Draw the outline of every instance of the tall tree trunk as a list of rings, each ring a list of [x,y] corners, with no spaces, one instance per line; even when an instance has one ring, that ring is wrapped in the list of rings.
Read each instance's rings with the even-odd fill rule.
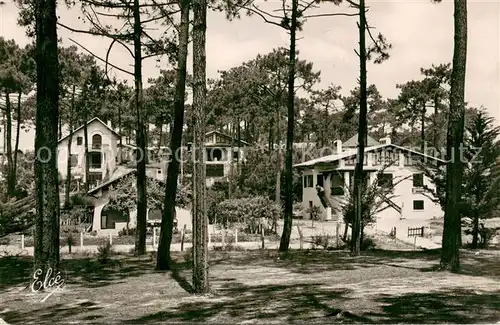
[[[73,134],[74,107],[75,97],[76,86],[73,84],[69,116],[69,130],[67,150],[68,155],[67,160],[66,180],[65,197],[65,207],[70,207],[71,205],[70,199],[71,185],[71,176],[72,178],[71,169],[71,150]]]
[[[160,152],[162,144],[163,128],[163,123],[160,123],[159,129],[158,144],[158,153]]]
[[[84,132],[84,159],[85,163],[84,178],[84,185],[85,192],[86,194],[89,190],[90,188],[89,179],[90,160],[89,151],[88,130],[87,126],[88,114],[88,108],[86,103],[83,104],[84,108],[83,130]]]
[[[170,141],[170,147],[172,155],[167,166],[167,177],[165,190],[164,205],[158,250],[156,268],[160,270],[167,270],[171,268],[170,247],[172,239],[173,225],[175,206],[175,201],[178,184],[179,163],[182,163],[182,154],[179,158],[177,154],[182,148],[182,140],[184,121],[186,77],[188,47],[189,27],[189,12],[190,0],[184,0],[180,2],[181,10],[181,22],[179,32],[179,41],[178,60],[176,88],[174,103],[174,124]]]
[[[360,50],[359,54],[360,62],[360,108],[358,130],[358,149],[354,175],[354,186],[353,191],[355,203],[355,210],[352,228],[351,249],[352,256],[359,256],[361,247],[362,209],[362,196],[364,184],[364,175],[363,170],[364,154],[367,138],[367,85],[366,56],[365,31],[366,22],[365,13],[365,0],[360,0],[359,12],[360,20],[358,25],[359,31],[359,40]]]
[[[234,164],[234,157],[233,159],[234,151],[234,122],[233,124],[232,122],[230,136],[231,134],[231,143],[229,155],[228,159],[230,164],[229,167],[230,167],[230,171],[228,189],[229,199],[232,199],[234,190],[233,187]]]
[[[277,142],[278,146],[277,157],[277,167],[276,171],[275,190],[275,201],[281,208],[281,130],[280,126],[281,118],[281,106],[279,106],[277,112]]]
[[[16,135],[14,152],[13,163],[13,178],[16,184],[17,184],[17,176],[18,158],[19,144],[20,138],[21,120],[22,122],[21,111],[21,103],[22,93],[20,90],[18,94],[18,99],[16,111],[16,117],[17,121],[16,130]]]
[[[447,135],[447,154],[448,160],[446,174],[446,197],[444,223],[442,246],[442,253],[440,265],[442,269],[456,272],[460,271],[459,251],[461,227],[461,218],[459,208],[459,204],[461,200],[461,192],[463,172],[463,163],[460,158],[460,151],[463,143],[465,106],[464,98],[466,69],[467,49],[467,0],[454,0],[454,49],[451,82],[450,107]]]
[[[439,144],[438,142],[439,136],[438,123],[439,97],[436,95],[434,98],[434,105],[433,124],[433,145],[435,153],[436,151],[437,150],[441,150],[438,148]]]
[[[237,152],[236,171],[237,178],[239,181],[240,171],[240,162],[241,154],[240,150],[241,142],[241,121],[239,117],[238,116],[237,133]]]
[[[295,114],[294,110],[295,94],[295,88],[294,84],[295,80],[296,52],[296,34],[297,26],[298,4],[298,0],[292,0],[292,8],[290,30],[289,64],[288,69],[288,98],[287,103],[288,123],[287,128],[286,151],[285,176],[286,195],[285,202],[285,210],[283,231],[280,242],[279,251],[283,252],[288,251],[290,243],[290,238],[292,226],[293,198],[293,178],[292,163],[293,149],[294,127],[294,120]]]
[[[58,121],[58,139],[62,137],[62,117],[60,114]]]
[[[206,18],[207,4],[206,0],[193,0],[193,7],[194,16],[193,31],[193,118],[194,130],[193,149],[196,149],[194,156],[193,186],[193,288],[195,293],[207,293],[209,290],[208,267],[208,252],[207,248],[208,230],[208,222],[205,205],[206,181],[205,164],[204,160],[205,124],[206,90]]]
[[[142,48],[141,39],[142,29],[140,17],[140,9],[139,0],[134,0],[133,10],[134,20],[134,71],[135,93],[135,103],[137,123],[136,141],[137,145],[137,218],[135,253],[138,255],[144,255],[146,252],[147,195],[146,184],[146,163],[147,159],[146,144],[146,130],[142,116],[143,89],[142,80]]]
[[[421,125],[421,152],[425,154],[425,125],[426,113],[426,109],[425,102],[423,102],[422,105]]]
[[[57,162],[58,123],[59,107],[59,66],[58,62],[56,0],[35,0],[36,35],[36,64],[37,76],[36,80],[37,92],[37,98],[35,150],[37,157],[34,168],[36,192],[35,241],[34,255],[35,259],[35,269],[43,270],[39,277],[43,279],[47,271],[52,268],[55,275],[59,266],[59,225],[60,213]]]
[[[10,101],[10,94],[6,92],[6,108],[5,112],[6,118],[6,131],[5,129],[7,140],[6,145],[7,153],[6,151],[7,157],[7,191],[8,197],[14,196],[15,192],[15,187],[16,183],[14,171],[14,167],[12,147],[12,109]]]
[[[478,247],[479,231],[479,217],[476,212],[473,217],[473,221],[472,238],[472,248],[475,249]]]

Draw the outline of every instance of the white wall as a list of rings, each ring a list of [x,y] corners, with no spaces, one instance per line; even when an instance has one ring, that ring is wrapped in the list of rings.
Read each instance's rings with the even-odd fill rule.
[[[115,170],[116,166],[117,146],[118,137],[104,125],[98,121],[94,121],[87,126],[87,128],[89,147],[89,152],[93,152],[100,151],[102,154],[102,168],[98,169],[91,168],[89,171],[102,172],[104,178],[108,172],[111,173]],[[83,180],[85,167],[85,158],[84,153],[85,151],[84,132],[83,128],[73,134],[71,146],[71,154],[75,154],[78,155],[78,161],[77,166],[72,168],[72,175],[81,175]],[[69,138],[67,137],[58,143],[58,169],[62,177],[66,178],[67,173],[68,145]],[[102,149],[100,150],[92,149],[92,136],[96,134],[102,135]],[[82,144],[78,146],[77,141],[77,137],[82,137]]]
[[[396,155],[397,162],[385,170],[385,173],[392,173],[394,184],[399,183],[395,186],[392,201],[402,208],[401,216],[396,210],[392,208],[387,209],[379,213],[377,220],[390,223],[390,220],[398,220],[402,218],[410,222],[418,223],[436,217],[444,215],[440,205],[436,203],[429,197],[430,193],[413,193],[413,174],[422,172],[415,167],[410,165],[405,165],[404,155]],[[323,213],[323,220],[326,216],[326,210],[323,208],[315,187],[317,182],[316,175],[325,171],[332,171],[334,167],[329,168],[313,169],[307,169],[303,171],[302,176],[309,175],[313,175],[313,187],[303,188],[303,194],[302,205],[305,210],[309,207],[309,201],[312,201],[314,205],[321,206]],[[365,168],[373,170],[370,174],[370,182],[373,182],[376,175],[374,168],[381,169],[383,165],[375,163],[373,154],[369,154]],[[342,203],[345,199],[345,196],[329,196],[332,204],[336,207],[340,208]],[[424,201],[424,210],[413,210],[413,200],[420,200]],[[345,161],[342,161],[338,164],[343,171],[354,170],[354,165],[346,165]],[[330,195],[330,176],[323,180],[326,194]],[[431,189],[435,188],[431,180],[424,176],[424,184]],[[335,220],[341,216],[341,211],[337,212],[337,216],[332,210],[332,219]],[[348,187],[348,177],[345,177],[346,181],[345,187]],[[305,214],[303,218],[309,218],[309,214]],[[402,179],[404,180],[398,183]]]

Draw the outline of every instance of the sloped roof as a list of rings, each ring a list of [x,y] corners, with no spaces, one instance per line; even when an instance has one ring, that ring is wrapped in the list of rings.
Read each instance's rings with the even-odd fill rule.
[[[331,163],[343,159],[356,156],[357,152],[353,150],[347,150],[347,151],[337,154],[330,155],[310,160],[302,163],[296,164],[292,167],[297,168],[303,168],[312,167],[317,164],[326,163]],[[442,163],[446,163],[444,160],[407,148],[393,144],[381,144],[365,148],[365,153],[378,150],[379,149],[387,147],[391,147],[394,149],[402,151],[411,153],[417,155]]]
[[[105,123],[100,119],[97,117],[95,117],[88,121],[87,121],[86,125],[89,125],[95,121],[99,122],[112,132],[113,134],[119,138],[120,138],[120,136],[116,131],[111,128]],[[85,125],[82,125],[76,129],[72,132],[73,134],[84,128]],[[60,138],[58,141],[58,143],[69,137],[69,134],[65,136]]]
[[[358,134],[355,135],[342,144],[343,147],[350,148],[357,148],[358,144]],[[367,142],[366,147],[370,147],[379,145],[382,143],[380,143],[371,137],[372,136],[367,135]]]
[[[233,137],[230,136],[221,132],[216,130],[213,130],[206,133],[205,136],[208,136],[215,133],[221,136],[229,139],[233,139]],[[250,145],[249,143],[245,141],[240,139],[240,143],[241,143],[245,145]],[[233,140],[237,141],[237,139],[235,139]]]
[[[126,176],[135,172],[136,170],[135,168],[131,168],[123,166],[118,166],[115,170],[110,177],[108,181],[107,181],[88,191],[87,194],[91,194],[95,193],[100,189],[109,185],[117,181]]]

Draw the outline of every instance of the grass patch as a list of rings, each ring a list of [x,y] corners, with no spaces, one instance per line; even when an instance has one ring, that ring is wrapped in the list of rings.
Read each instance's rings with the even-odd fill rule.
[[[497,322],[500,318],[500,271],[498,251],[482,251],[478,254],[464,250],[461,257],[463,274],[434,272],[433,267],[439,263],[440,251],[391,251],[375,249],[353,259],[346,251],[296,250],[284,254],[274,250],[236,251],[209,251],[211,295],[193,296],[187,292],[191,278],[190,261],[185,262],[185,252],[173,252],[173,259],[176,263],[174,272],[154,271],[155,261],[154,255],[135,257],[128,255],[112,255],[105,264],[99,263],[96,257],[77,254],[63,256],[61,266],[67,286],[61,293],[56,293],[43,304],[35,303],[22,288],[28,285],[31,277],[32,257],[9,257],[0,259],[0,317],[10,324],[51,324],[65,322],[102,324],[115,323],[136,324],[209,322],[214,323],[235,323],[246,322],[287,324],[300,322],[315,323],[461,323]]]

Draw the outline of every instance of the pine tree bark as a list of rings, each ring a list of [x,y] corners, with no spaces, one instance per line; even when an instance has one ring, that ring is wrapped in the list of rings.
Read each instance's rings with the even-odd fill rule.
[[[167,270],[172,268],[171,262],[170,249],[172,238],[174,214],[175,210],[175,201],[178,185],[178,178],[180,163],[183,158],[179,151],[182,150],[182,134],[183,134],[185,102],[188,46],[189,36],[189,14],[190,0],[180,0],[181,14],[181,22],[179,30],[179,45],[176,90],[174,102],[174,124],[170,141],[170,147],[172,155],[167,167],[167,177],[165,191],[164,205],[159,242],[156,268],[160,270]]]
[[[6,123],[6,131],[5,129],[7,140],[6,145],[7,153],[6,151],[7,157],[7,193],[8,197],[14,196],[16,181],[15,182],[14,165],[12,147],[12,109],[10,99],[10,95],[7,91],[5,99],[6,101],[5,107],[6,107],[5,111]]]
[[[285,173],[285,210],[283,231],[280,242],[279,251],[281,252],[285,252],[289,249],[292,226],[293,200],[293,174],[292,168],[293,148],[295,116],[294,106],[295,98],[295,84],[296,48],[296,34],[297,26],[298,4],[298,0],[292,0],[292,8],[290,28],[289,66],[288,69],[288,87],[287,110],[287,129],[286,150]]]
[[[359,31],[359,40],[360,50],[359,54],[360,64],[360,106],[358,130],[358,149],[354,175],[354,185],[353,192],[355,203],[355,209],[354,218],[352,226],[351,247],[351,256],[359,256],[361,248],[362,210],[362,196],[364,184],[364,175],[363,170],[364,158],[364,154],[367,138],[367,89],[366,52],[365,29],[366,24],[365,11],[365,0],[360,0],[359,9],[360,20],[358,25]]]
[[[43,270],[40,276],[44,277],[50,267],[56,272],[59,266],[59,225],[60,213],[58,179],[57,162],[58,123],[59,111],[59,64],[58,60],[56,0],[35,0],[36,37],[36,69],[37,73],[36,84],[37,88],[36,101],[36,127],[35,150],[37,157],[34,168],[36,192],[35,243],[34,253],[35,261],[35,268]]]
[[[142,48],[141,39],[142,29],[140,17],[140,9],[139,0],[134,0],[133,8],[134,24],[134,70],[135,92],[135,102],[137,125],[136,139],[138,152],[137,155],[137,219],[135,251],[136,255],[144,255],[146,252],[146,233],[147,201],[146,178],[146,163],[147,159],[146,142],[146,129],[144,125],[144,121],[142,115],[143,91],[142,76]]]
[[[193,7],[194,19],[193,28],[193,117],[194,131],[193,148],[194,152],[193,177],[193,282],[193,288],[195,293],[209,293],[208,265],[208,251],[207,247],[208,231],[207,229],[208,223],[205,204],[206,182],[205,161],[204,156],[205,148],[204,144],[205,140],[205,119],[206,97],[206,24],[207,0],[193,0]]]
[[[281,118],[281,106],[282,105],[278,106],[277,115],[277,138],[276,140],[278,145],[277,158],[276,180],[275,181],[275,201],[281,208],[281,130],[280,126]]]
[[[22,122],[21,113],[21,103],[22,93],[20,90],[18,94],[18,99],[16,111],[17,120],[15,145],[13,157],[13,178],[15,183],[15,187],[17,184],[17,176],[18,158],[19,144],[20,138],[21,120]]]
[[[454,0],[454,50],[452,68],[451,84],[450,105],[447,134],[447,156],[448,158],[446,176],[446,197],[441,261],[440,263],[441,269],[456,272],[460,272],[460,267],[459,250],[461,234],[461,218],[459,208],[463,174],[463,163],[461,160],[460,150],[463,145],[464,129],[465,104],[464,100],[467,52],[467,0]]]
[[[84,185],[85,193],[86,193],[90,190],[89,177],[90,162],[89,151],[88,130],[87,126],[88,118],[88,108],[86,103],[83,104],[84,112],[83,126],[84,136],[84,161],[85,161],[84,180],[85,180]]]
[[[425,154],[425,127],[426,113],[426,109],[425,102],[423,102],[422,105],[421,125],[421,152]]]
[[[67,208],[71,206],[70,198],[71,186],[71,176],[72,178],[71,169],[71,150],[73,135],[73,125],[74,115],[75,95],[76,87],[74,84],[72,87],[72,94],[70,106],[69,119],[69,130],[67,150],[68,155],[67,158],[66,182],[65,195],[65,207]]]

